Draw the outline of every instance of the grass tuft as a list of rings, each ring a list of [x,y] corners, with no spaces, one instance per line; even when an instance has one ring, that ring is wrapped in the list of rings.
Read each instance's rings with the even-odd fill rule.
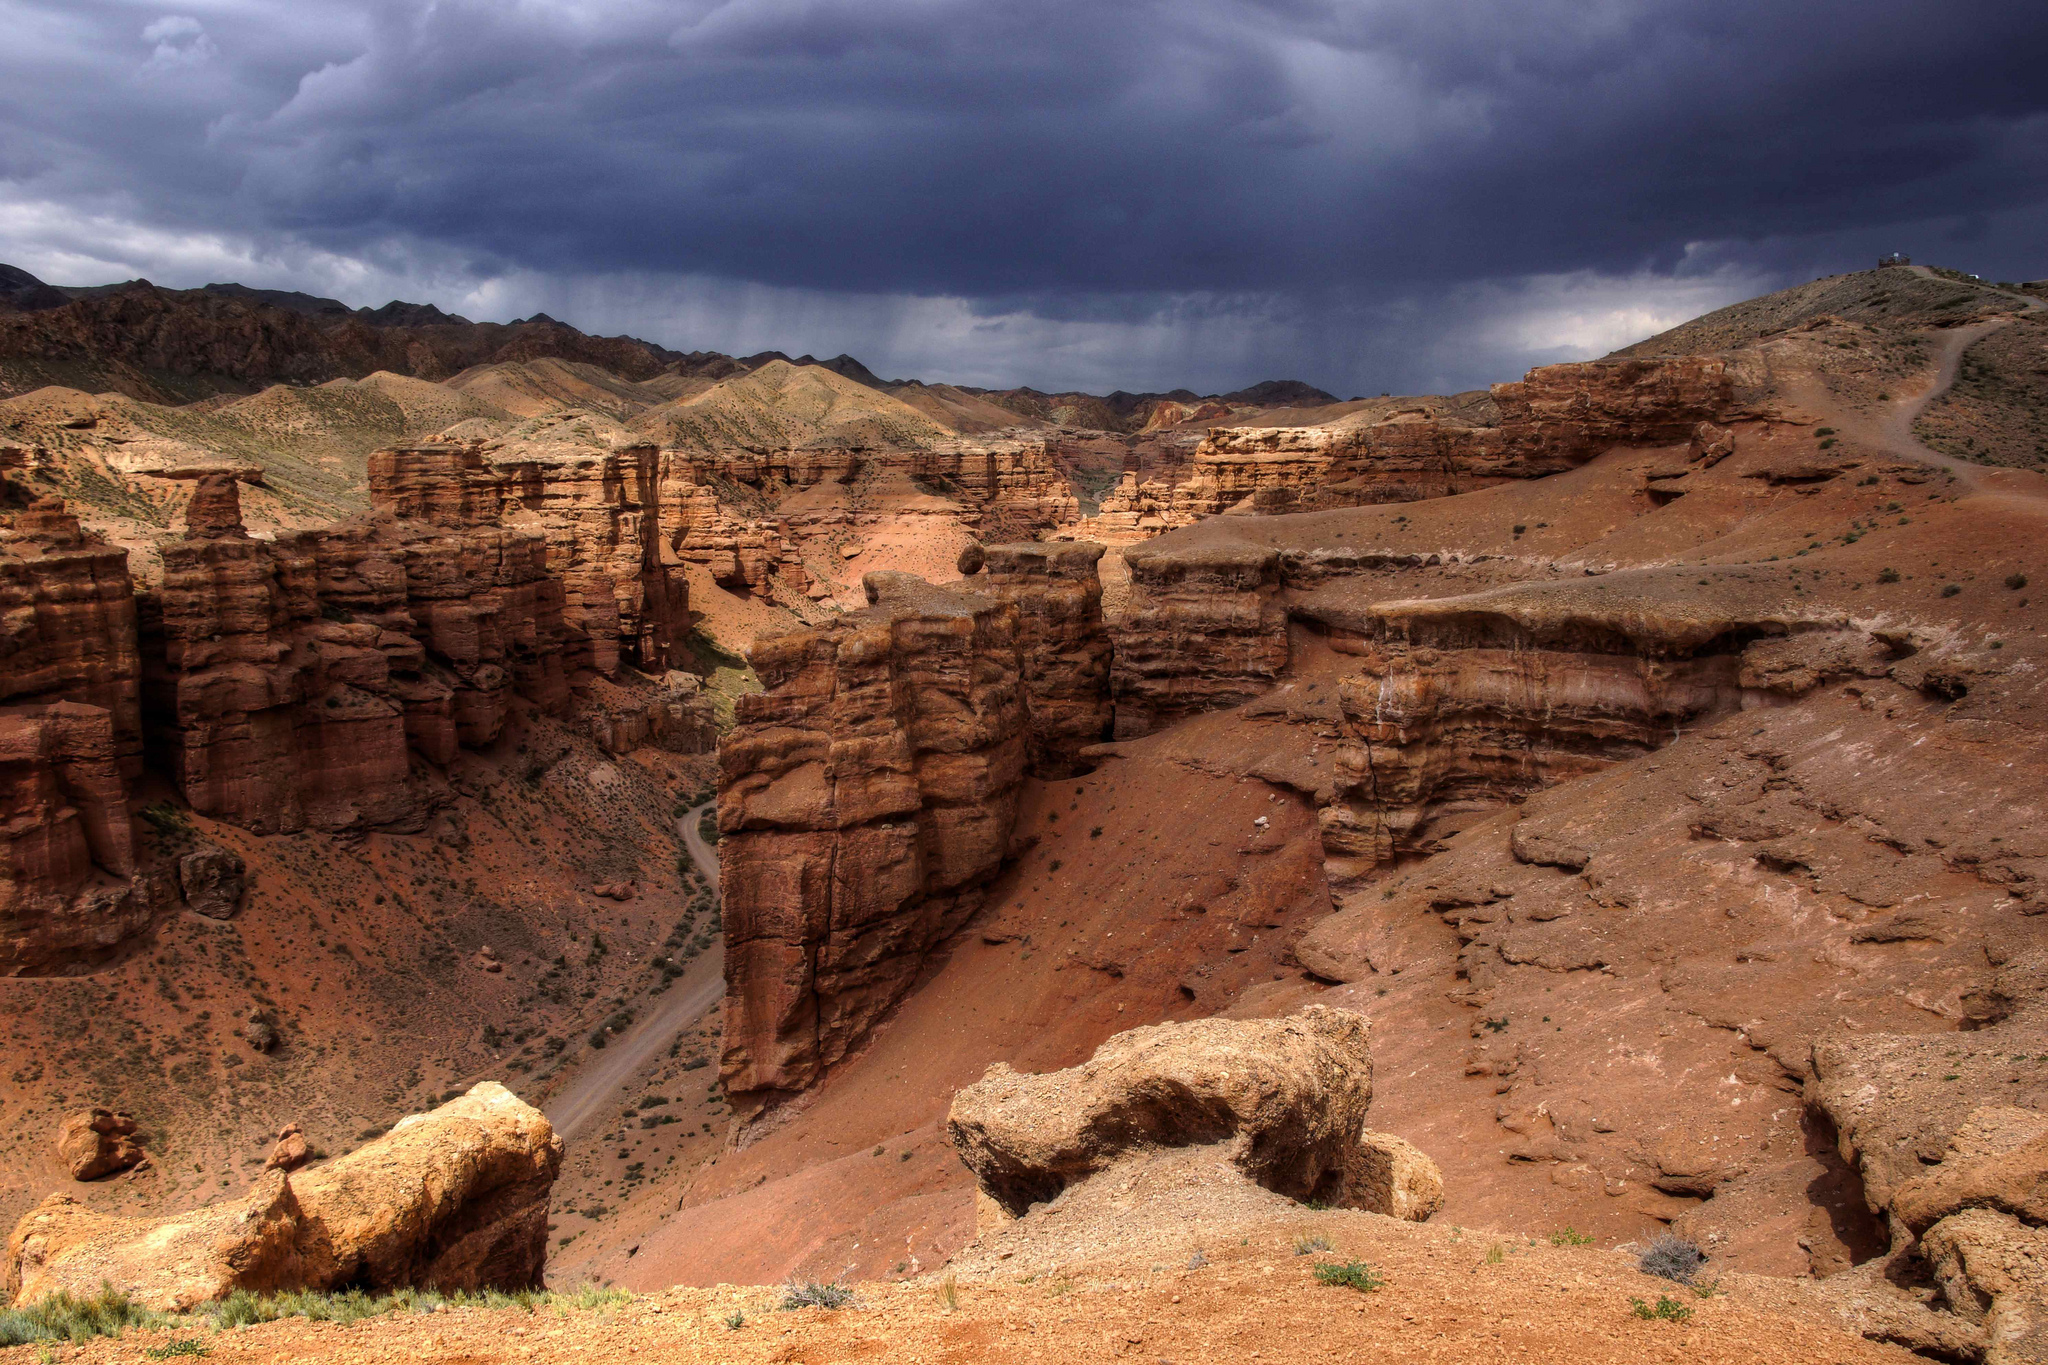
[[[97,1294],[83,1298],[61,1290],[35,1304],[0,1310],[0,1348],[39,1342],[64,1342],[78,1345],[99,1336],[118,1336],[128,1328],[152,1326],[164,1321],[162,1316],[136,1306],[128,1297],[105,1282]]]
[[[1351,1288],[1362,1293],[1371,1292],[1382,1286],[1383,1282],[1363,1261],[1351,1261],[1342,1263],[1318,1262],[1314,1268],[1314,1274],[1319,1283],[1327,1286]]]
[[[784,1286],[782,1299],[779,1306],[784,1312],[812,1307],[833,1310],[855,1304],[857,1295],[850,1287],[834,1282],[793,1280]]]

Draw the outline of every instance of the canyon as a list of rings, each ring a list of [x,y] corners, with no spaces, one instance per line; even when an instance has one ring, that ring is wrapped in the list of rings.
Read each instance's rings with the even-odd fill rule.
[[[96,1081],[91,1103],[134,1108],[146,1163],[77,1195],[104,1210],[170,1209],[251,1185],[241,1137],[199,1134],[210,1107],[271,1142],[287,1118],[336,1151],[361,1147],[377,1115],[499,1078],[545,1107],[604,1051],[617,1093],[564,1155],[548,1217],[548,1274],[637,1290],[860,1277],[884,1297],[947,1264],[973,1295],[1070,1268],[1151,1291],[1166,1266],[1295,1235],[1366,1247],[1420,1284],[1479,1227],[1568,1280],[1560,1231],[1626,1249],[1668,1230],[1698,1246],[1745,1312],[1781,1312],[1835,1357],[2009,1359],[2034,1330],[2040,958],[2043,632],[2027,589],[2048,501],[2033,471],[1971,463],[1914,437],[1960,356],[2037,318],[2031,300],[1987,285],[1931,317],[1953,283],[1882,270],[1735,306],[1603,360],[1544,366],[1481,394],[1332,403],[1291,391],[1262,406],[1169,397],[1088,432],[1000,392],[909,392],[775,356],[721,375],[543,357],[427,381],[368,373],[304,392],[400,415],[327,517],[307,497],[325,447],[291,446],[275,471],[216,436],[257,394],[185,410],[46,389],[7,400],[5,737],[10,869],[0,996],[24,1063],[0,1094],[18,1131],[41,1135],[88,1080],[184,1067],[196,1093],[141,1104]],[[15,1144],[1,1204],[19,1214],[52,1164]],[[688,864],[679,821],[717,847],[717,884]]]

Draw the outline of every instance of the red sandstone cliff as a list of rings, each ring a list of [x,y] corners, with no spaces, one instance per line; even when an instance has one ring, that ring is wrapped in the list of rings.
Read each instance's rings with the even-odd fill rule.
[[[741,1104],[804,1088],[843,1055],[911,986],[926,953],[979,908],[979,887],[1006,859],[1030,740],[1016,608],[1009,602],[931,587],[905,575],[877,576],[878,604],[812,630],[758,642],[750,655],[765,691],[740,699],[737,724],[720,745],[720,856],[726,943],[725,1084]]]
[[[130,882],[137,868],[126,784],[141,771],[142,751],[134,596],[124,553],[85,535],[55,498],[31,502],[11,483],[0,486],[14,506],[0,512],[0,754],[0,973],[29,970],[113,944],[147,923],[155,910],[155,889]]]

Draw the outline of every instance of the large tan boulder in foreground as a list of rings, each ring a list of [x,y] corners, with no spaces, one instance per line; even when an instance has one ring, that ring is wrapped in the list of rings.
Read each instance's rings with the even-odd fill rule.
[[[426,1287],[444,1290],[529,1287],[540,1284],[545,1261],[547,1204],[563,1149],[544,1116],[502,1086],[488,1081],[430,1113],[407,1117],[383,1137],[340,1159],[295,1175],[269,1171],[238,1199],[163,1218],[127,1218],[95,1212],[64,1194],[47,1199],[18,1223],[7,1243],[4,1289],[18,1301],[31,1302],[60,1290],[91,1294],[105,1281],[152,1310],[176,1311],[241,1290]]]
[[[998,1062],[980,1081],[956,1094],[949,1117],[949,1134],[989,1200],[1012,1218],[1120,1161],[1158,1149],[1213,1146],[1247,1178],[1279,1194],[1425,1218],[1441,1201],[1441,1180],[1430,1160],[1400,1139],[1365,1132],[1364,1120],[1373,1094],[1368,1021],[1355,1013],[1313,1006],[1288,1018],[1255,1020],[1211,1019],[1133,1029],[1109,1039],[1079,1068],[1028,1076]]]
[[[7,1242],[4,1290],[18,1303],[33,1303],[63,1289],[84,1296],[108,1282],[150,1310],[177,1311],[226,1296],[238,1287],[263,1292],[305,1285],[295,1244],[301,1212],[284,1174],[264,1173],[247,1193],[236,1199],[161,1218],[133,1218],[96,1212],[66,1194],[54,1194],[19,1220]]]

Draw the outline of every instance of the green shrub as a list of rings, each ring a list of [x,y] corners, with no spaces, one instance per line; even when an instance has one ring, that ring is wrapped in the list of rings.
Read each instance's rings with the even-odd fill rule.
[[[1367,1264],[1361,1261],[1351,1261],[1340,1263],[1320,1262],[1314,1268],[1314,1274],[1319,1283],[1327,1286],[1348,1287],[1362,1293],[1374,1291],[1383,1284],[1382,1279],[1372,1272]]]
[[[1560,1230],[1550,1234],[1551,1244],[1558,1246],[1582,1246],[1591,1245],[1596,1239],[1593,1235],[1580,1233],[1568,1225]]]
[[[193,1338],[178,1338],[146,1349],[143,1354],[148,1358],[154,1360],[163,1360],[178,1357],[203,1357],[211,1354],[211,1349]]]
[[[1900,581],[1900,575],[1896,569],[1888,567],[1880,570],[1877,576],[1877,581],[1886,584],[1896,583]]]
[[[1646,1304],[1641,1298],[1631,1298],[1632,1313],[1639,1319],[1684,1322],[1692,1316],[1692,1309],[1668,1295],[1661,1295],[1654,1306]]]

